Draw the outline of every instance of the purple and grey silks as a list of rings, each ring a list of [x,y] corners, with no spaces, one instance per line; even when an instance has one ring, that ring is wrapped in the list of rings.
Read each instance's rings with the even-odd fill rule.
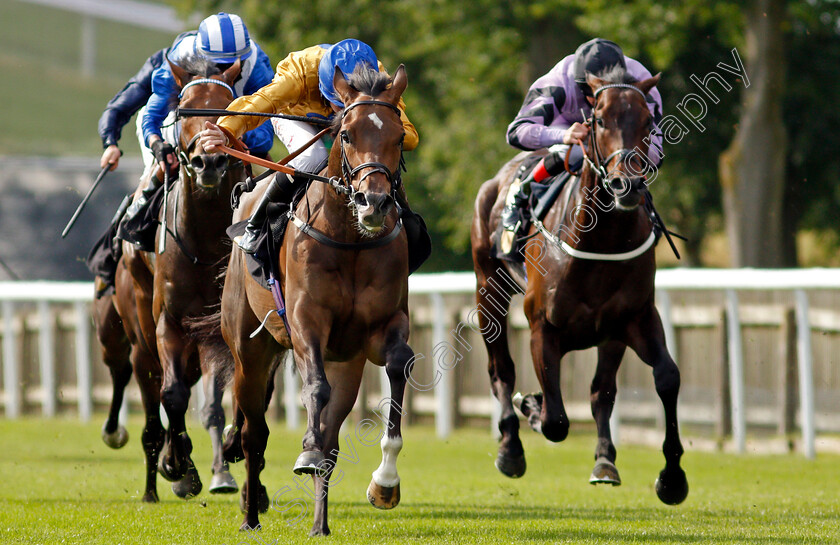
[[[563,59],[546,74],[535,81],[531,86],[519,112],[507,129],[507,140],[510,145],[525,150],[534,150],[562,143],[565,131],[575,122],[584,123],[581,108],[588,117],[592,109],[574,79],[574,55],[569,55]],[[662,117],[662,99],[655,86],[647,95],[647,102],[656,126]],[[654,131],[651,136],[648,157],[656,165],[660,164],[662,155],[662,132]],[[639,81],[650,78],[651,74],[640,62],[625,56],[628,75]]]

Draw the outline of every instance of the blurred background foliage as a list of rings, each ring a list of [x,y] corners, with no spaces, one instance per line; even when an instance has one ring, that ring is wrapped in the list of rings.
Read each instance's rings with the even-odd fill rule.
[[[529,84],[589,37],[600,36],[615,40],[632,57],[664,76],[660,85],[666,113],[675,113],[676,104],[698,88],[688,79],[693,73],[701,79],[721,62],[732,64],[731,48],[744,49],[746,1],[710,2],[699,0],[676,2],[656,0],[534,0],[517,2],[422,0],[380,2],[365,0],[288,0],[278,4],[257,1],[181,0],[177,5],[183,13],[228,10],[240,13],[277,60],[290,50],[355,36],[371,44],[390,70],[402,61],[407,67],[411,82],[406,97],[411,116],[421,132],[421,145],[410,159],[410,198],[427,217],[439,244],[427,270],[470,268],[469,221],[477,188],[516,152],[503,141],[506,126],[517,112]],[[790,266],[802,264],[836,264],[837,217],[840,210],[840,184],[836,184],[840,144],[836,129],[840,110],[826,102],[840,91],[838,23],[840,16],[838,2],[809,0],[788,2],[785,28],[788,72],[784,109],[788,147],[785,217],[778,219],[796,231],[806,228]],[[683,247],[683,265],[727,265],[718,170],[718,157],[731,143],[738,121],[741,90],[737,85],[716,104],[709,104],[705,132],[691,131],[683,141],[666,149],[666,161],[652,191],[670,226],[690,239]]]
[[[599,36],[617,41],[629,55],[664,76],[659,86],[667,115],[689,93],[699,92],[688,76],[705,77],[719,62],[732,63],[731,48],[747,48],[744,10],[760,1],[698,1],[523,0],[515,3],[496,0],[395,0],[386,2],[370,0],[174,0],[169,3],[190,20],[223,10],[242,15],[251,33],[275,63],[291,51],[355,36],[371,45],[390,72],[404,62],[410,81],[405,97],[409,115],[421,133],[421,147],[408,155],[407,187],[412,205],[423,213],[434,235],[435,251],[423,271],[471,269],[469,227],[477,188],[517,152],[505,143],[505,129],[518,110],[529,84],[590,37]],[[833,103],[840,94],[840,3],[826,0],[797,0],[784,3],[784,31],[787,72],[783,96],[784,128],[787,137],[784,218],[777,218],[794,233],[795,251],[787,265],[840,265],[837,249],[840,242],[840,153],[840,109]],[[100,70],[92,81],[72,77],[73,52],[49,50],[55,64],[45,85],[67,91],[55,97],[34,87],[37,69],[20,63],[36,53],[8,47],[19,41],[0,31],[0,67],[17,69],[30,106],[37,101],[53,113],[52,136],[35,146],[34,116],[27,108],[9,108],[16,96],[7,78],[0,88],[7,119],[0,140],[6,153],[99,154],[95,123],[104,104],[151,52],[170,43],[172,36],[118,26],[97,36],[107,53],[98,62],[113,69]],[[690,238],[682,247],[684,265],[726,266],[729,262],[717,158],[731,144],[739,123],[743,87],[729,78],[734,90],[720,93],[721,103],[709,105],[705,133],[693,129],[679,144],[666,147],[666,160],[652,191],[658,207],[672,229]],[[13,0],[0,0],[3,11],[29,9]],[[676,264],[660,247],[661,263]],[[55,120],[69,117],[80,122],[59,125]],[[753,84],[760,83],[761,74],[754,74],[746,67]],[[10,136],[9,123],[19,131]]]

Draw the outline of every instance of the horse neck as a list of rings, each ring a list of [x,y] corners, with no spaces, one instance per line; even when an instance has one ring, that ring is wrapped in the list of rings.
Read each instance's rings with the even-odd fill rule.
[[[233,183],[231,169],[226,173],[218,189],[212,192],[195,187],[194,182],[188,181],[186,174],[182,169],[177,195],[170,197],[169,205],[175,206],[175,220],[178,235],[189,250],[201,259],[201,255],[212,256],[222,253],[220,250],[228,246],[220,244],[226,235],[226,230],[232,220],[232,210],[230,204],[230,196]]]
[[[645,213],[642,205],[632,210],[616,210],[613,195],[602,185],[592,169],[585,165],[576,188],[575,193],[565,213],[564,225],[569,226],[579,240],[580,249],[607,252],[613,251],[612,246],[619,246],[626,249],[628,238],[644,240],[649,234],[649,230],[644,230]],[[589,228],[593,220],[596,223]]]
[[[324,183],[313,182],[307,192],[307,200],[318,208],[312,210],[313,214],[312,221],[314,226],[326,233],[336,240],[344,242],[354,242],[360,240],[361,236],[354,227],[356,220],[349,205],[348,196],[340,194]],[[328,177],[341,177],[340,156],[337,149],[338,145],[333,147],[325,174]]]

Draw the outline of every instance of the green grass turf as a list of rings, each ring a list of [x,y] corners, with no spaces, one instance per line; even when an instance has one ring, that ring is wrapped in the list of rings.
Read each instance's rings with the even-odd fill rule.
[[[364,447],[354,438],[359,463],[340,462],[345,477],[333,486],[330,496],[331,543],[555,543],[644,544],[705,543],[759,544],[840,543],[840,456],[822,455],[812,462],[797,456],[742,456],[688,451],[683,460],[692,490],[684,505],[667,507],[656,499],[652,484],[664,461],[656,449],[620,446],[618,464],[624,484],[619,487],[589,486],[594,440],[592,433],[574,434],[562,444],[552,445],[529,431],[524,435],[529,470],[521,480],[509,480],[494,470],[495,442],[485,430],[462,430],[446,441],[438,441],[430,428],[408,428],[398,466],[402,479],[402,504],[390,512],[374,510],[365,499],[365,489],[380,458],[378,447]],[[0,461],[0,543],[159,544],[310,543],[311,509],[299,524],[290,524],[298,509],[283,513],[271,509],[260,518],[264,528],[254,535],[237,531],[242,519],[235,496],[211,496],[205,492],[187,503],[174,497],[165,481],[159,479],[160,504],[141,504],[143,477],[139,419],[129,422],[130,442],[120,451],[111,451],[99,440],[100,416],[95,423],[83,425],[72,419],[0,421],[0,443],[4,454]],[[273,423],[263,480],[272,496],[284,486],[296,489],[291,466],[299,450],[301,432],[288,432],[281,423]],[[190,418],[195,460],[204,480],[209,481],[210,448],[207,434]],[[243,463],[232,470],[241,484],[244,478]],[[297,491],[284,494],[282,503],[304,493]]]

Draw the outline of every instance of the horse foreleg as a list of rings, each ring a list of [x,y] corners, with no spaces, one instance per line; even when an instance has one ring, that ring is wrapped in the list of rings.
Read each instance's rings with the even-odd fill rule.
[[[158,458],[164,442],[165,431],[160,420],[160,398],[161,382],[160,371],[158,363],[144,347],[138,344],[132,347],[131,357],[137,382],[139,386],[145,415],[145,424],[141,439],[146,461],[146,484],[143,502],[158,502],[156,482]]]
[[[680,504],[688,495],[688,483],[684,472],[680,465],[680,460],[684,451],[679,436],[677,413],[677,405],[680,383],[680,371],[667,350],[661,320],[652,302],[638,319],[631,322],[628,331],[628,344],[644,362],[652,367],[656,390],[663,404],[666,428],[663,449],[666,465],[656,482],[656,492],[661,501],[670,505]]]
[[[163,374],[163,382],[161,392],[161,400],[169,421],[166,444],[159,463],[159,470],[166,480],[178,481],[186,475],[191,465],[190,454],[193,448],[186,431],[185,415],[188,408],[190,392],[185,379],[186,366],[189,360],[187,356],[188,346],[180,329],[164,311],[157,322],[157,343]]]
[[[355,404],[363,374],[365,359],[351,362],[331,362],[326,369],[328,381],[336,386],[331,391],[330,399],[323,410],[321,416],[321,427],[324,440],[323,458],[317,471],[312,474],[312,482],[314,486],[314,518],[310,536],[325,536],[330,534],[328,522],[328,495],[329,487],[340,483],[343,478],[343,471],[339,470],[334,480],[332,479],[340,450],[339,439],[340,428]],[[358,445],[355,443],[353,434],[345,434],[347,445],[347,454],[341,456],[352,463],[358,463]],[[306,479],[305,475],[295,479]],[[355,441],[360,439],[355,434]]]
[[[269,431],[265,418],[264,403],[265,389],[269,374],[257,361],[253,361],[254,368],[244,368],[239,358],[234,380],[234,394],[238,408],[243,416],[243,424],[241,430],[241,438],[246,464],[246,482],[242,489],[240,507],[245,514],[241,530],[260,529],[259,513],[268,511],[267,491],[260,481],[260,474],[264,466],[264,457]]]
[[[407,343],[408,331],[408,317],[401,313],[392,323],[385,339],[383,350],[386,371],[389,381],[391,400],[384,400],[380,404],[378,410],[384,412],[386,401],[388,406],[387,428],[380,443],[382,458],[380,466],[373,472],[372,479],[367,491],[367,498],[373,506],[380,509],[391,509],[397,506],[400,500],[400,479],[396,467],[397,458],[402,448],[401,423],[406,382],[414,363],[414,353]]]
[[[321,430],[321,412],[330,399],[331,387],[326,377],[322,355],[322,346],[315,338],[294,340],[295,354],[295,361],[302,380],[301,394],[301,401],[307,413],[307,428],[302,439],[302,451],[296,460],[292,470],[297,474],[314,474],[323,459],[323,438]],[[263,392],[263,403],[265,398]]]
[[[473,261],[477,280],[476,300],[482,312],[478,312],[480,329],[488,355],[488,371],[493,394],[499,402],[501,410],[498,427],[501,434],[501,439],[495,464],[496,468],[506,476],[514,478],[522,477],[526,470],[526,462],[523,448],[519,435],[520,423],[511,398],[515,391],[515,366],[510,354],[507,333],[508,328],[507,319],[511,297],[515,290],[515,284],[506,272],[502,262],[491,256],[493,228],[490,224],[491,211],[498,194],[498,182],[488,182],[483,185],[476,200],[476,210],[471,229]]]
[[[598,440],[595,452],[596,463],[590,478],[590,484],[608,483],[616,486],[621,484],[620,476],[615,465],[616,451],[611,436],[610,419],[615,403],[617,386],[616,377],[626,346],[622,342],[612,341],[603,344],[598,347],[598,359],[596,371],[591,386],[591,409],[597,428]]]
[[[108,367],[111,375],[113,388],[111,402],[107,419],[102,430],[102,440],[111,448],[118,449],[124,446],[128,440],[128,433],[125,427],[119,424],[119,413],[123,402],[125,389],[130,380],[132,373],[132,366],[130,360],[131,345],[125,332],[122,321],[113,303],[113,295],[106,295],[94,301],[94,319],[103,361]]]
[[[560,387],[560,361],[567,351],[562,348],[559,332],[542,318],[533,322],[531,328],[531,349],[533,364],[543,392],[543,400],[540,415],[540,422],[541,430],[545,438],[553,442],[561,442],[567,437],[569,429],[569,422],[563,402]]]
[[[501,436],[495,467],[503,474],[512,478],[518,478],[525,474],[526,468],[524,449],[519,436],[520,423],[512,401],[512,396],[515,390],[515,366],[510,354],[507,333],[508,329],[507,316],[511,295],[505,289],[509,283],[497,277],[504,273],[502,268],[498,268],[488,277],[482,271],[478,275],[477,303],[483,312],[478,313],[480,330],[488,355],[488,369],[492,391],[501,406],[501,412],[498,426]]]
[[[228,463],[224,460],[222,452],[223,446],[222,434],[225,426],[225,416],[222,402],[224,387],[214,369],[208,369],[204,374],[203,386],[205,397],[205,402],[200,412],[202,423],[210,436],[213,453],[212,478],[208,491],[213,494],[224,494],[235,493],[238,489],[235,479],[230,473]],[[201,357],[203,362],[208,358]],[[200,350],[201,354],[205,350]]]

